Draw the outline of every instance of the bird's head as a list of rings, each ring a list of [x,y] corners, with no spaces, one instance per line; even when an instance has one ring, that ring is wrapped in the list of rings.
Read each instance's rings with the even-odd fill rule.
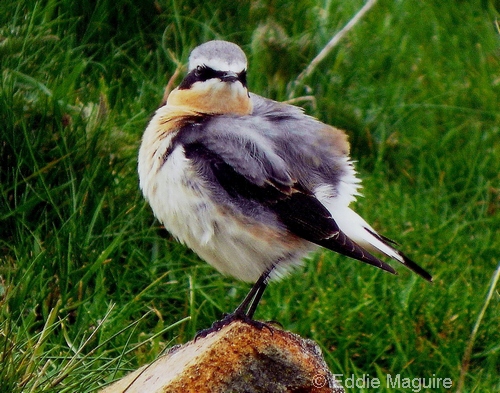
[[[210,114],[226,114],[245,115],[251,113],[252,107],[246,83],[247,58],[240,47],[235,44],[225,41],[214,40],[205,43],[194,49],[190,55],[188,73],[179,86],[170,93],[166,105],[179,105],[186,106],[195,112]]]

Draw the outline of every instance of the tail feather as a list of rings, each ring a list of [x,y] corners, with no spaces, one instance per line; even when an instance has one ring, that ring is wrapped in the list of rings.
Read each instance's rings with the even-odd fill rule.
[[[365,230],[381,242],[386,246],[392,249],[393,252],[397,254],[398,257],[396,258],[392,255],[387,255],[395,259],[420,276],[429,282],[433,282],[432,276],[425,270],[416,263],[409,258],[404,254],[398,250],[395,249],[391,246],[397,244],[396,242],[384,236],[380,235],[370,228],[364,228]],[[380,251],[386,253],[379,248],[378,248],[376,244],[371,244]]]
[[[402,261],[400,261],[401,263],[414,272],[426,280],[433,283],[433,279],[430,273],[429,273],[424,269],[405,255],[402,253],[398,251],[398,254],[402,257]]]
[[[396,243],[388,238],[380,235],[361,217],[347,206],[346,208],[334,210],[332,215],[339,227],[353,242],[370,251],[378,251],[399,262],[426,280],[432,282],[432,276],[425,270],[401,252],[393,247]]]

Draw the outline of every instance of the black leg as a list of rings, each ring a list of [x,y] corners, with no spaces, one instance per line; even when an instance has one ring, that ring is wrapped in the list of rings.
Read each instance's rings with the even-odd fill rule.
[[[253,316],[262,297],[264,292],[267,287],[268,282],[267,278],[259,287],[254,297],[253,298],[252,302],[248,308],[246,315],[249,319],[253,319]]]
[[[264,272],[253,286],[247,295],[239,306],[235,310],[232,314],[244,315],[251,319],[254,314],[258,304],[267,286],[268,280],[272,269],[271,269]]]
[[[233,313],[227,315],[222,319],[213,323],[211,327],[200,331],[196,334],[195,339],[196,340],[201,337],[204,337],[211,333],[219,330],[233,321],[238,320],[242,321],[260,329],[266,327],[272,329],[266,324],[252,319],[258,305],[267,286],[270,274],[274,268],[271,268],[262,274],[241,303],[235,310]]]

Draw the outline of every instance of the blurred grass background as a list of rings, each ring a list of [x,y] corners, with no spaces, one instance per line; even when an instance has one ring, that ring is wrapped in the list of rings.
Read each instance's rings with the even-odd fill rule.
[[[21,0],[1,3],[0,22],[0,392],[91,392],[155,358],[167,347],[187,340],[239,303],[249,286],[222,276],[170,238],[154,219],[138,190],[136,155],[143,130],[158,105],[170,76],[196,45],[215,37],[239,43],[249,56],[249,84],[252,91],[279,100],[288,99],[294,79],[364,2],[267,0],[232,2],[102,0],[91,2]],[[380,0],[296,92],[296,96],[314,96],[302,103],[308,113],[347,131],[353,146],[352,152],[364,184],[364,196],[357,204],[356,210],[384,234],[397,240],[411,257],[435,275],[434,286],[401,269],[397,278],[326,251],[312,255],[303,269],[270,286],[257,313],[258,319],[280,321],[284,327],[319,343],[332,370],[338,374],[372,377],[401,374],[401,378],[452,378],[456,390],[466,349],[500,257],[500,63],[499,2],[484,0],[452,2]],[[465,380],[465,392],[500,392],[500,297],[496,290],[476,334]],[[410,390],[382,388],[378,391],[405,392]]]

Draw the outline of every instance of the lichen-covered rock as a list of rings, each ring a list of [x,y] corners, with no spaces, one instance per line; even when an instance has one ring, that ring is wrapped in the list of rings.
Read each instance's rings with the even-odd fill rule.
[[[328,369],[318,346],[312,341],[271,326],[260,329],[239,321],[235,321],[216,332],[183,345],[172,348],[168,353],[149,365],[136,371],[103,390],[102,393],[133,392],[148,393],[159,392],[206,393],[229,392],[238,393],[267,392],[324,393],[330,392],[343,393],[343,389]]]

